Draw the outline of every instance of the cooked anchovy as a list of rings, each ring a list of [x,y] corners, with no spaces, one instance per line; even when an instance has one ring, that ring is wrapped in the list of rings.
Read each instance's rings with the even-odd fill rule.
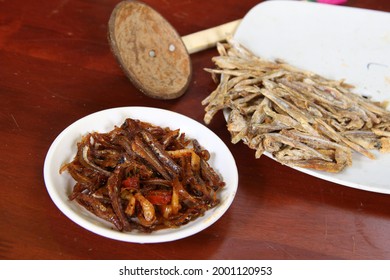
[[[88,157],[89,146],[88,145],[84,145],[80,150],[81,152],[80,161],[81,163],[85,163],[86,165],[87,166],[96,171],[106,176],[110,176],[111,174],[112,173],[98,166],[89,160]]]
[[[166,179],[170,181],[171,177],[168,173],[164,167],[154,154],[149,148],[142,140],[140,137],[136,136],[134,139],[134,142],[132,142],[132,150],[138,155],[145,160],[157,171]]]
[[[60,168],[59,173],[67,171],[75,181],[72,191],[68,196],[71,201],[75,201],[93,214],[113,224],[120,231],[131,231],[138,230],[146,232],[172,227],[177,227],[197,218],[219,203],[218,192],[225,184],[220,177],[207,162],[210,158],[210,153],[205,149],[194,139],[187,138],[179,129],[173,130],[132,119],[126,119],[120,127],[115,126],[113,130],[107,133],[100,133],[94,132],[86,134],[77,145],[77,153],[71,162],[65,164]]]
[[[131,142],[127,137],[123,136],[118,136],[115,142],[121,146],[129,155],[134,157],[135,155],[135,154],[131,147]]]
[[[156,141],[150,133],[144,130],[140,132],[143,138],[157,157],[161,162],[172,178],[178,176],[181,170],[180,171],[180,166],[177,165],[164,149],[162,145]]]
[[[162,140],[162,145],[164,149],[168,147],[171,143],[173,143],[175,138],[179,137],[180,133],[180,130],[178,129],[170,131],[169,132],[165,134]]]
[[[81,193],[75,198],[78,203],[88,210],[96,215],[96,216],[114,224],[117,229],[121,231],[123,230],[123,225],[122,223],[115,214],[112,209],[112,208],[106,206],[97,199],[92,196],[82,193]]]
[[[331,80],[314,73],[297,68],[281,60],[269,61],[256,56],[233,39],[228,38],[226,43],[218,43],[217,48],[219,55],[211,59],[215,64],[215,69],[206,69],[218,84],[217,89],[201,102],[205,107],[204,123],[209,124],[216,113],[222,109],[228,113],[227,126],[233,144],[241,141],[256,151],[255,157],[259,158],[263,152],[271,152],[277,160],[285,164],[333,172],[338,172],[351,165],[353,150],[371,159],[376,157],[369,151],[374,149],[385,152],[390,150],[390,111],[386,110],[386,103],[380,103],[358,95],[352,91],[354,87],[341,80]],[[369,138],[361,137],[357,131],[365,133]]]
[[[120,174],[121,170],[122,171],[120,167],[118,167],[115,171],[109,178],[107,182],[107,187],[109,196],[111,200],[112,209],[113,209],[121,224],[123,230],[128,231],[131,229],[130,224],[127,219],[122,206],[120,196],[120,190],[122,181],[122,177]]]
[[[221,182],[219,175],[218,175],[214,169],[210,168],[210,167],[209,163],[205,160],[204,159],[200,159],[201,173],[204,180],[208,180],[210,184],[211,187],[216,188],[222,187],[224,184],[224,182]]]

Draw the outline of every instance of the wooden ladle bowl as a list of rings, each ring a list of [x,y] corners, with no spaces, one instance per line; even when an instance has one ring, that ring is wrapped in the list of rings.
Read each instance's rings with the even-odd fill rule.
[[[114,9],[110,17],[108,35],[112,51],[126,75],[137,88],[148,96],[160,99],[172,99],[180,97],[186,90],[192,77],[192,68],[189,54],[181,38],[174,28],[157,12],[149,6],[139,1],[121,1]]]

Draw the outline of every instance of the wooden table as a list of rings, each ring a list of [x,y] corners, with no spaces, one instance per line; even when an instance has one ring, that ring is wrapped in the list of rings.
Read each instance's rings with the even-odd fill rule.
[[[158,244],[132,244],[104,238],[88,231],[75,224],[59,211],[48,195],[43,178],[43,167],[45,156],[51,143],[60,132],[76,120],[96,111],[120,106],[148,106],[162,108],[177,112],[203,123],[204,109],[200,103],[216,86],[203,68],[212,66],[211,58],[217,53],[212,49],[191,55],[193,70],[193,77],[187,93],[179,99],[166,101],[149,98],[138,91],[126,78],[111,53],[107,39],[107,23],[111,12],[118,1],[110,0],[89,1],[85,0],[40,0],[36,1],[4,0],[0,2],[0,179],[0,259],[390,259],[390,196],[349,188],[310,176],[281,165],[266,157],[256,160],[252,151],[242,144],[231,145],[222,114],[218,114],[209,126],[229,147],[235,158],[239,173],[239,188],[232,206],[220,220],[202,232],[182,240]],[[182,36],[243,17],[258,1],[209,0],[204,1],[144,0],[167,18]],[[350,0],[348,6],[390,11],[390,1]]]

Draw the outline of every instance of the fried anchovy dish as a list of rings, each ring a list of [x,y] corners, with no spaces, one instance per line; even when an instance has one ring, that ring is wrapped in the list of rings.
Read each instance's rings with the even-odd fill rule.
[[[205,107],[204,123],[209,124],[216,113],[220,110],[228,111],[227,128],[231,135],[233,144],[242,141],[254,151],[257,159],[265,152],[272,154],[275,159],[285,165],[332,172],[339,172],[352,164],[352,153],[357,152],[371,159],[375,158],[372,149],[390,153],[390,112],[386,110],[386,104],[373,101],[352,92],[353,87],[342,81],[331,80],[316,74],[298,69],[282,61],[269,61],[258,57],[230,38],[226,43],[219,43],[217,47],[220,56],[212,58],[216,69],[206,69],[219,86],[201,102]]]
[[[77,153],[72,161],[61,168],[60,172],[68,171],[76,182],[69,196],[70,200],[76,201],[82,206],[95,215],[111,223],[120,231],[126,231],[139,230],[145,232],[150,232],[158,229],[179,227],[201,216],[209,209],[219,204],[218,194],[225,184],[217,173],[208,163],[211,154],[194,139],[187,139],[179,129],[175,130],[164,128],[140,121],[128,118],[122,125],[107,133],[92,132],[85,135],[77,145]]]

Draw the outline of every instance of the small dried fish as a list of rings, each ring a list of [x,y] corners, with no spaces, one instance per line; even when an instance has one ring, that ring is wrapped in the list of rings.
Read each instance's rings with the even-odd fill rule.
[[[242,141],[252,149],[256,150],[255,157],[259,158],[263,152],[269,152],[282,164],[331,172],[339,172],[352,164],[352,151],[357,152],[371,159],[375,158],[371,150],[378,150],[382,152],[390,152],[390,113],[386,108],[386,104],[373,101],[352,92],[353,87],[342,80],[337,81],[328,79],[312,72],[301,70],[280,60],[268,61],[256,56],[233,39],[228,39],[226,43],[220,43],[216,46],[220,56],[212,58],[216,69],[206,69],[218,84],[217,89],[201,102],[205,107],[204,123],[209,124],[216,113],[221,110],[228,110],[227,128],[232,138],[232,144]]]

